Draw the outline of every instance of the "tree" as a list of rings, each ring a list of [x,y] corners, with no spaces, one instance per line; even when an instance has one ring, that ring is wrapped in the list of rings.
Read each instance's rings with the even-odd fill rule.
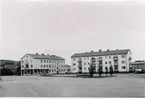
[[[19,60],[19,63],[18,61],[16,65],[18,66],[16,71],[16,75],[21,75],[21,62]]]
[[[96,71],[95,67],[96,69],[96,61],[94,57],[92,57],[91,62],[89,69],[89,73],[91,78],[93,77],[93,75]]]
[[[102,70],[102,66],[99,66],[98,71],[100,77],[103,71]]]
[[[1,71],[1,75],[5,76],[8,75],[13,75],[13,73],[11,69],[6,68],[2,68]]]
[[[99,64],[98,71],[100,77],[102,73],[103,73],[102,66],[102,61],[99,61]]]
[[[112,65],[110,65],[109,70],[111,77],[113,73],[113,69]]]

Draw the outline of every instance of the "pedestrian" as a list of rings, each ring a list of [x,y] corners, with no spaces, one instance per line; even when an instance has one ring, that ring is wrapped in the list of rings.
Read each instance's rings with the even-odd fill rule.
[[[108,71],[108,67],[105,67],[105,73],[107,77]]]
[[[112,64],[109,68],[110,72],[109,70],[111,77],[113,73],[113,69]]]

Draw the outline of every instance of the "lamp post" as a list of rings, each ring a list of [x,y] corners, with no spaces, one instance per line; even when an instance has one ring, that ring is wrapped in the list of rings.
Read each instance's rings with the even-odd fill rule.
[[[1,79],[1,67],[0,67],[0,80],[3,80]],[[1,66],[1,65],[0,65]]]
[[[0,62],[0,80],[2,80],[1,75],[1,68],[2,70],[1,65],[1,60]]]

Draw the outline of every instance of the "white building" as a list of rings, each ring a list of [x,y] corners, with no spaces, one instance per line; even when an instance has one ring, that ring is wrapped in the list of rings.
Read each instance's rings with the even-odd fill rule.
[[[133,73],[134,72],[138,70],[139,70],[143,72],[145,72],[145,60],[137,60],[131,63]]]
[[[53,55],[48,55],[50,54],[46,55],[42,54],[41,55],[37,53],[35,54],[28,54],[24,55],[21,59],[21,75],[29,74],[30,75],[43,73],[45,72],[46,73],[65,73],[66,71],[65,59],[61,57]]]
[[[88,73],[89,71],[88,69],[90,65],[91,59],[93,56],[96,60],[96,71],[98,71],[99,62],[100,63],[101,63],[103,70],[104,71],[105,71],[105,67],[108,67],[109,70],[109,66],[112,65],[115,72],[129,72],[129,69],[132,57],[131,59],[132,52],[128,49],[121,50],[115,49],[117,50],[111,50],[103,51],[99,50],[99,52],[95,52],[91,51],[91,52],[80,53],[76,53],[71,56],[71,60],[72,64],[71,71],[72,73],[76,73],[80,72],[84,73]],[[81,67],[79,64],[81,60]]]

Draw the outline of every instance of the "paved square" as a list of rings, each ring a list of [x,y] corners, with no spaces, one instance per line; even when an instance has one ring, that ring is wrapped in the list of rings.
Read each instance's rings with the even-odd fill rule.
[[[3,77],[4,81],[0,82],[1,87],[2,86],[0,90],[0,96],[3,97],[70,97],[68,96],[73,97],[145,97],[145,74],[135,76],[137,75],[134,74],[116,74],[115,77],[92,78],[84,78],[78,77],[80,78],[70,77],[49,77],[29,76],[11,76]]]

